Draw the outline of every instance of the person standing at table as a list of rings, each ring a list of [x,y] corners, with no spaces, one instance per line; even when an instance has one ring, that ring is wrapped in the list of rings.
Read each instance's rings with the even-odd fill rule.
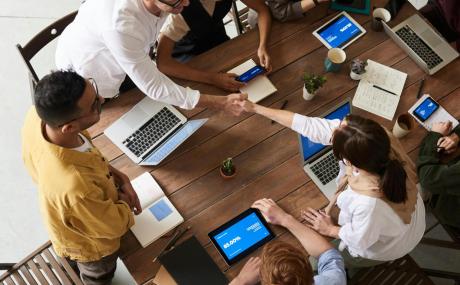
[[[344,261],[340,253],[323,237],[306,225],[301,223],[293,217],[284,211],[271,199],[262,199],[255,202],[252,207],[259,209],[266,220],[270,223],[284,227],[292,233],[300,243],[308,254],[318,258],[318,274],[314,276],[312,268],[309,263],[308,257],[304,252],[293,246],[285,242],[277,241],[272,241],[264,247],[261,258],[252,258],[248,261],[235,279],[229,285],[253,285],[258,284],[259,280],[261,285],[269,285],[273,284],[282,285],[289,285],[293,284],[306,285],[314,284],[317,285],[346,285],[346,275],[344,265]]]
[[[198,107],[207,107],[222,110],[234,115],[240,115],[241,109],[236,102],[246,98],[246,94],[231,94],[227,96],[215,96],[203,94],[196,90],[179,86],[158,70],[156,65],[151,59],[148,54],[155,43],[159,32],[168,14],[178,14],[189,4],[189,0],[88,0],[82,3],[75,19],[63,32],[59,38],[56,53],[56,62],[58,69],[72,69],[85,78],[93,78],[99,83],[99,91],[102,97],[109,98],[116,96],[128,86],[121,83],[132,81],[143,93],[153,99],[187,109]]]
[[[441,152],[448,154],[455,152],[459,146],[460,136],[460,126],[458,126],[452,131],[452,122],[442,122],[434,124],[431,130],[422,142],[417,162],[417,168],[422,188],[433,195],[431,202],[438,217],[443,224],[456,228],[456,232],[460,233],[460,157],[456,157],[447,163],[441,162]]]
[[[189,6],[185,7],[180,14],[171,14],[163,27],[159,38],[159,42],[157,52],[157,62],[159,70],[168,75],[179,78],[211,84],[230,91],[235,91],[242,87],[244,84],[235,80],[236,75],[228,73],[211,72],[190,67],[185,62],[194,56],[202,53],[228,40],[223,20],[230,10],[233,0],[191,0]],[[269,71],[271,70],[270,56],[267,50],[267,43],[271,22],[271,18],[269,10],[263,0],[242,0],[248,7],[255,10],[259,16],[258,20],[259,34],[259,46],[257,50],[260,65]]]
[[[37,185],[41,213],[55,252],[61,257],[65,257],[80,276],[85,285],[109,284],[115,272],[121,238],[135,222],[131,210],[137,215],[142,211],[139,200],[127,176],[110,165],[97,148],[93,146],[89,134],[86,129],[98,122],[100,117],[101,105],[104,99],[98,94],[96,82],[91,79],[85,79],[73,71],[55,71],[39,81],[35,89],[34,100],[35,105],[28,111],[22,131],[22,157],[29,174]]]
[[[376,122],[359,116],[348,115],[343,121],[309,117],[283,110],[275,110],[246,101],[242,104],[245,111],[259,114],[277,122],[308,138],[313,142],[332,146],[334,155],[339,161],[340,171],[337,178],[338,192],[325,211],[318,211],[310,208],[302,212],[302,216],[318,233],[337,239],[338,247],[344,258],[347,267],[368,267],[399,258],[410,252],[419,242],[423,236],[425,228],[425,211],[423,201],[415,186],[416,173],[408,166],[412,166],[410,159],[394,137]],[[329,213],[333,205],[337,205],[340,211],[336,225]]]

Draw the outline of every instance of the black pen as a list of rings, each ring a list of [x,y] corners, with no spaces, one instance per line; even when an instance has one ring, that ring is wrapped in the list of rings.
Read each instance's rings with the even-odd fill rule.
[[[419,88],[417,95],[417,99],[418,99],[420,98],[422,94],[422,90],[424,85],[424,80],[426,79],[422,79],[420,83]]]
[[[288,99],[284,100],[280,108],[280,110],[282,110],[287,106],[288,100],[286,100]],[[271,124],[273,124],[276,122],[273,120],[272,119]]]
[[[398,96],[398,95],[393,92],[390,91],[376,85],[373,85],[374,88],[378,89],[393,95]]]

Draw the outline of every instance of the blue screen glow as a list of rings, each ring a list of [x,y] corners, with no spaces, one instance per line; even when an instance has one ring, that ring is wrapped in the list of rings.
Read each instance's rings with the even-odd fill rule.
[[[263,224],[255,213],[252,213],[238,222],[213,237],[217,243],[230,261],[250,247],[270,235],[269,231]]]
[[[360,29],[344,15],[342,15],[326,26],[321,29],[318,33],[332,48],[340,47],[342,46],[351,39],[363,32]]]
[[[307,137],[301,136],[301,140],[303,152],[303,159],[304,161],[308,159],[326,147],[326,146],[321,144],[310,141]],[[340,119],[341,120],[350,113],[350,102],[346,102],[344,105],[340,106],[340,107],[324,117],[327,119],[331,119],[330,120],[336,119]]]
[[[427,98],[416,108],[414,112],[421,121],[425,121],[438,109],[439,105],[430,98]]]

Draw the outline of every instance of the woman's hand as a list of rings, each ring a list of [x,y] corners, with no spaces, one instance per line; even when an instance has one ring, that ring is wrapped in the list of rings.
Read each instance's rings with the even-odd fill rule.
[[[336,238],[338,238],[338,233],[339,227],[334,225],[331,217],[323,211],[318,211],[309,207],[306,211],[302,209],[301,216],[302,218],[309,223],[309,227],[321,234],[324,235]]]

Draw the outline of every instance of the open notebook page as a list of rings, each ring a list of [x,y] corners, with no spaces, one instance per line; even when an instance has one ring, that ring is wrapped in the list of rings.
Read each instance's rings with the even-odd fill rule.
[[[131,181],[132,185],[134,189],[137,194],[141,204],[142,209],[144,209],[150,205],[157,200],[164,196],[164,194],[161,188],[155,180],[150,173],[146,172]]]

